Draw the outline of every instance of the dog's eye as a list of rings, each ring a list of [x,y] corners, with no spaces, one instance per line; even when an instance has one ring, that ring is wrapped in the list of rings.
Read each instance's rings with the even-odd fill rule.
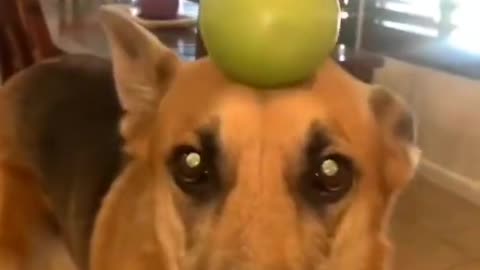
[[[327,203],[333,203],[345,196],[352,186],[354,179],[354,169],[351,161],[347,158],[340,155],[331,155],[325,157],[319,158],[311,162],[308,166],[309,168],[306,170],[305,179],[308,184],[309,192],[316,200]]]
[[[168,164],[170,168],[173,177],[177,185],[181,190],[190,195],[195,197],[202,198],[208,195],[212,188],[216,179],[214,179],[214,164],[207,155],[203,155],[201,151],[189,146],[182,146],[175,149],[175,150]]]

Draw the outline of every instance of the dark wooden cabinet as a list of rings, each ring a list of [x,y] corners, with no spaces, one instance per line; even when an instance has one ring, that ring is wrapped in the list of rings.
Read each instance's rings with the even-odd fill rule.
[[[355,45],[357,37],[357,25],[359,5],[359,0],[339,0],[342,12],[342,15],[340,33],[338,41],[339,44],[344,44],[349,47],[353,48]]]

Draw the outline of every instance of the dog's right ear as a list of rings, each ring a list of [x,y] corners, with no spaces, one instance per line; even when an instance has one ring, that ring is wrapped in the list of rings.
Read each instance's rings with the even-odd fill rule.
[[[375,86],[371,88],[369,100],[371,109],[384,135],[387,156],[385,160],[385,172],[382,174],[388,177],[388,186],[393,190],[397,190],[402,187],[412,178],[420,159],[421,152],[416,144],[416,125],[413,114],[403,100],[392,91],[381,86]]]
[[[146,130],[153,117],[159,102],[169,87],[170,83],[175,75],[180,62],[175,53],[162,44],[153,34],[133,21],[120,11],[107,5],[100,8],[100,16],[110,47],[115,82],[120,102],[126,113],[121,126],[121,133],[130,143],[138,137],[138,133]]]

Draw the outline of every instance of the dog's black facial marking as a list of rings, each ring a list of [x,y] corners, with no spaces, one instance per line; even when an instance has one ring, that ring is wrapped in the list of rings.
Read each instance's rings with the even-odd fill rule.
[[[222,161],[222,151],[219,144],[218,133],[218,124],[201,127],[194,132],[197,138],[197,143],[193,145],[182,144],[174,147],[167,162],[168,167],[177,187],[190,199],[188,203],[184,205],[180,209],[180,214],[186,228],[193,228],[202,216],[204,211],[210,211],[212,206],[216,216],[220,216],[223,209],[225,199],[227,195],[227,188],[222,178],[224,178],[222,171],[224,164]],[[197,153],[201,159],[200,167],[192,169],[184,167],[184,159],[188,153]],[[185,237],[187,249],[192,249],[196,245],[194,230],[187,230]]]
[[[334,153],[327,153],[327,149],[334,144],[330,134],[317,123],[313,123],[311,128],[303,155],[304,155],[303,162],[299,176],[299,191],[304,202],[315,209],[321,211],[330,204],[335,203],[344,197],[348,192],[352,186],[355,175],[355,170],[354,165],[351,159],[345,155]]]
[[[311,125],[305,149],[305,155],[308,160],[313,157],[317,156],[325,151],[329,146],[333,144],[331,137],[326,130],[322,126],[321,124],[315,121]]]
[[[210,126],[198,129],[196,133],[198,138],[199,143],[198,147],[190,145],[179,145],[174,148],[167,162],[167,165],[177,186],[186,194],[192,198],[195,203],[203,203],[208,202],[217,197],[221,189],[221,184],[219,170],[219,148],[216,130]]]

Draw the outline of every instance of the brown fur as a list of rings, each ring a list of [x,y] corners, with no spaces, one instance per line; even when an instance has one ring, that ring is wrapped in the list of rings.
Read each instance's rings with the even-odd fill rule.
[[[57,228],[51,228],[68,240],[68,247],[75,255],[75,261],[85,261],[94,217],[102,198],[120,167],[121,140],[117,130],[121,111],[116,96],[109,62],[88,56],[68,56],[40,64],[21,72],[6,83],[0,92],[0,160],[12,164],[16,164],[17,171],[29,176],[27,180],[36,185],[30,193],[40,197],[45,197],[52,207],[43,210],[43,215],[50,215],[50,219],[55,220]],[[10,206],[0,209],[7,220],[19,210],[22,200],[8,200],[19,196],[16,189],[22,187],[12,183],[0,195]],[[10,222],[11,227],[2,227],[1,231],[9,232],[17,230],[21,223]],[[13,176],[8,181],[14,181]]]
[[[146,31],[113,11],[105,9],[102,16],[112,51],[113,71],[120,104],[125,112],[119,129],[126,143],[123,148],[130,159],[108,191],[87,194],[72,200],[88,201],[103,198],[103,204],[90,211],[87,217],[92,219],[92,233],[66,226],[68,219],[53,210],[58,203],[47,185],[47,192],[38,188],[38,183],[56,183],[31,154],[39,149],[35,143],[26,145],[14,135],[21,119],[15,109],[26,105],[12,98],[2,97],[5,106],[3,127],[11,131],[2,133],[5,165],[1,168],[0,213],[9,213],[10,222],[0,220],[1,230],[11,230],[14,234],[0,238],[0,268],[8,263],[4,258],[12,258],[20,267],[0,269],[42,269],[31,263],[40,253],[27,244],[36,234],[48,239],[65,239],[68,246],[76,247],[75,234],[90,239],[90,250],[70,248],[70,253],[80,267],[88,265],[90,270],[204,270],[283,270],[380,270],[388,268],[390,252],[386,235],[389,216],[397,195],[412,176],[416,163],[413,122],[404,104],[385,89],[366,85],[356,80],[331,61],[326,61],[311,82],[283,89],[264,91],[239,84],[226,78],[208,58],[185,64]],[[360,172],[348,194],[336,203],[312,205],[305,202],[299,188],[304,180],[296,176],[304,165],[304,149],[313,122],[333,141],[327,151],[343,154],[353,160]],[[214,133],[220,152],[220,184],[223,192],[212,196],[206,203],[199,203],[175,185],[167,165],[167,160],[176,146],[186,144],[200,147],[198,129]],[[106,158],[92,162],[80,161],[86,188],[95,186],[103,169],[113,179],[118,166],[105,165]],[[54,223],[59,222],[59,234],[51,235],[44,232],[25,229],[26,217],[35,221],[54,220],[47,228],[55,228]],[[67,160],[56,160],[56,165],[66,168],[66,184],[79,177]],[[112,123],[98,138],[107,138],[118,119],[114,106],[101,112],[114,112],[104,123]],[[75,125],[79,134],[88,133],[95,125],[80,121]],[[25,215],[17,218],[11,205],[14,196],[19,199],[19,208]],[[34,131],[43,126],[42,121],[22,127]],[[26,167],[10,167],[8,161],[23,161]],[[84,87],[95,80],[86,77],[80,84]],[[66,140],[64,147],[74,147],[75,140]],[[94,158],[91,152],[76,148],[78,152]],[[87,104],[81,103],[76,112],[86,111]],[[17,83],[10,83],[3,91],[8,92]],[[98,153],[116,153],[107,147]],[[79,75],[88,72],[80,68],[74,70]],[[25,262],[35,266],[29,268],[21,267]],[[80,102],[87,102],[85,95],[80,95]],[[120,154],[112,154],[111,158],[119,160]],[[19,88],[32,88],[32,82]],[[69,65],[56,63],[62,69]],[[117,100],[103,96],[102,100]],[[109,83],[102,86],[110,91]]]

